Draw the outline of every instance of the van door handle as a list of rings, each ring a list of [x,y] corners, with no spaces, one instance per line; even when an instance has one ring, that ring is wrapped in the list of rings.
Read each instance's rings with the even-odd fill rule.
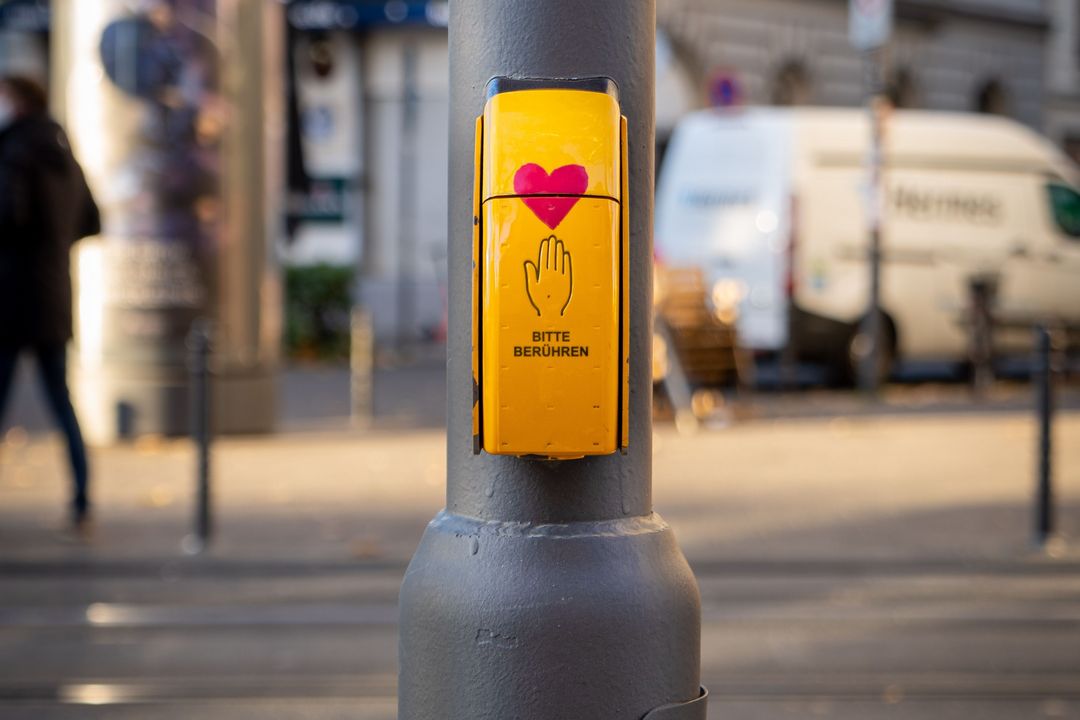
[[[1025,258],[1029,257],[1029,252],[1027,246],[1019,243],[1013,245],[1010,249],[1009,253],[1010,257],[1017,258]]]
[[[1060,264],[1062,261],[1062,256],[1057,253],[1050,253],[1045,256],[1046,262],[1053,264]]]

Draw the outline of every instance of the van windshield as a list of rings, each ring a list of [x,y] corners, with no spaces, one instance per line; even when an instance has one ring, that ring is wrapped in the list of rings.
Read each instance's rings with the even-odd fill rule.
[[[1067,236],[1075,239],[1080,237],[1080,192],[1073,188],[1065,185],[1052,183],[1048,186],[1048,190],[1052,214],[1059,229]]]
[[[787,202],[788,191],[786,157],[781,148],[782,138],[768,123],[751,122],[738,118],[717,117],[691,123],[677,133],[665,161],[658,194],[656,242],[660,258],[663,262],[706,264],[714,266],[735,264],[767,243],[777,229]]]
[[[699,270],[711,298],[721,291],[738,299],[737,329],[742,343],[754,349],[776,350],[785,344],[787,302],[784,279],[787,265],[793,166],[790,124],[771,114],[752,112],[732,114],[703,112],[680,123],[666,157],[657,195],[656,260],[671,269],[688,268]]]

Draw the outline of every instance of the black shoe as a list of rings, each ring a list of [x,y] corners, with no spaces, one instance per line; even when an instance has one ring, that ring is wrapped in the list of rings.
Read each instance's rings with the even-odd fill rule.
[[[72,538],[76,541],[82,543],[88,543],[92,541],[95,529],[95,525],[92,517],[87,509],[77,510],[72,521],[71,530]]]

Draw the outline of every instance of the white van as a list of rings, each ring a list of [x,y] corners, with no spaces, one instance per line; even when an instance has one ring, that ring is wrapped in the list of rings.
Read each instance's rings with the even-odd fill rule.
[[[683,119],[672,138],[659,178],[655,241],[657,262],[671,266],[700,266],[719,295],[735,296],[738,303],[737,331],[744,347],[766,353],[789,349],[800,359],[831,363],[850,377],[853,339],[868,306],[869,282],[865,198],[869,124],[864,109],[757,109],[698,112]],[[1018,323],[1039,318],[1080,324],[1080,200],[1076,167],[1049,143],[1022,125],[1000,117],[898,110],[891,115],[886,136],[882,284],[887,349],[892,359],[964,360],[969,344],[965,321],[972,279],[990,277],[998,282],[996,313]],[[1027,330],[997,346],[1005,351],[1031,347]]]

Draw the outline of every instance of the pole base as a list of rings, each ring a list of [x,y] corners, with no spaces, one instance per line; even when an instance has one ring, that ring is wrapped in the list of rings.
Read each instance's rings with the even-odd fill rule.
[[[702,686],[699,696],[692,701],[665,706],[652,711],[642,720],[706,720],[707,712],[708,691]]]
[[[189,556],[199,556],[205,554],[209,548],[209,541],[193,533],[184,536],[181,540],[180,544],[180,548],[183,554]]]
[[[429,525],[408,570],[401,590],[399,720],[551,720],[555,718],[593,718],[607,720],[638,720],[655,711],[657,720],[696,720],[704,714],[666,714],[665,706],[700,702],[700,599],[696,582],[670,528],[656,515],[605,521],[546,525],[515,522],[487,522],[442,511]]]

